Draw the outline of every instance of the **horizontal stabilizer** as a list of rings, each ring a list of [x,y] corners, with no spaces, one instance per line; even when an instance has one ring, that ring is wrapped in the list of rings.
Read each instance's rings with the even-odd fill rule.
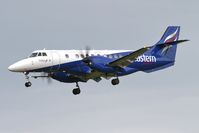
[[[179,40],[170,42],[160,43],[161,44],[156,44],[156,46],[162,45],[166,45],[164,46],[169,45],[173,45],[181,43],[188,41],[191,41],[186,39],[184,40]]]

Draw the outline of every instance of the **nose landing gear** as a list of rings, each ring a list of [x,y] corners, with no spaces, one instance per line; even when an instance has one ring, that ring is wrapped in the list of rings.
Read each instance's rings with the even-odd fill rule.
[[[29,79],[30,77],[27,75],[30,73],[25,72],[24,75],[25,73],[25,77],[27,81],[25,84],[26,87],[30,87],[32,84]]]
[[[80,88],[78,84],[78,82],[76,82],[76,87],[78,87],[72,90],[74,91],[72,91],[74,95],[79,95],[81,92]]]
[[[29,87],[33,84],[29,81],[25,83],[26,88],[27,87]]]

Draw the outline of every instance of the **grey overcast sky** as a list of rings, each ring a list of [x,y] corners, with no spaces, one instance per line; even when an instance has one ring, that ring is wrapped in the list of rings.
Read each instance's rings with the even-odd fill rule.
[[[186,1],[182,0],[125,0],[0,0],[0,44],[1,48],[0,57],[1,61],[0,70],[1,77],[0,90],[0,133],[77,133],[141,133],[199,133],[199,98],[198,71],[199,65],[198,61],[199,11],[199,1],[195,0]],[[176,62],[175,66],[158,72],[148,74],[140,72],[121,78],[121,84],[113,87],[110,82],[104,80],[98,84],[91,80],[87,84],[81,83],[82,94],[78,96],[73,96],[71,92],[76,84],[66,84],[55,81],[49,86],[46,81],[40,80],[32,80],[33,86],[28,89],[24,87],[24,75],[10,72],[6,69],[9,65],[19,60],[28,56],[33,50],[46,48],[47,49],[83,49],[87,44],[94,49],[137,49],[147,45],[151,45],[158,41],[168,25],[181,25],[181,38],[192,40],[189,42],[185,43],[178,47]]]

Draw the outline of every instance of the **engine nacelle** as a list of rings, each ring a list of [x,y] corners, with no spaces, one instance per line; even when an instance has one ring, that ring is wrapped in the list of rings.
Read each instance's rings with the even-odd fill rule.
[[[101,64],[97,64],[93,63],[91,66],[92,69],[105,73],[115,73],[116,71],[117,70],[111,67],[107,67],[106,65]]]
[[[120,69],[122,68],[116,68],[107,66],[108,63],[112,61],[113,60],[111,60],[108,58],[103,57],[99,56],[100,57],[94,57],[90,58],[90,62],[89,65],[92,69],[105,73],[115,73],[122,70]]]

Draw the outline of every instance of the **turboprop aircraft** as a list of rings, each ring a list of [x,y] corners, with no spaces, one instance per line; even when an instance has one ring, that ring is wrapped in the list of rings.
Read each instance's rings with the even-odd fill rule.
[[[91,79],[97,82],[101,81],[103,78],[108,79],[113,78],[111,82],[113,86],[119,84],[119,77],[141,71],[148,73],[160,70],[174,65],[176,55],[177,45],[180,43],[188,41],[189,40],[179,40],[180,26],[169,26],[159,41],[155,45],[151,46],[144,47],[135,51],[131,50],[90,50],[88,47],[84,50],[37,50],[33,52],[28,58],[21,60],[8,67],[8,70],[15,72],[19,72],[24,74],[26,78],[27,82],[25,84],[26,87],[29,87],[33,84],[30,82],[30,78],[50,78],[66,83],[76,83],[76,88],[72,91],[74,95],[78,95],[81,91],[78,82],[86,82]],[[28,75],[31,73],[35,74],[38,73],[43,73],[43,75]]]

